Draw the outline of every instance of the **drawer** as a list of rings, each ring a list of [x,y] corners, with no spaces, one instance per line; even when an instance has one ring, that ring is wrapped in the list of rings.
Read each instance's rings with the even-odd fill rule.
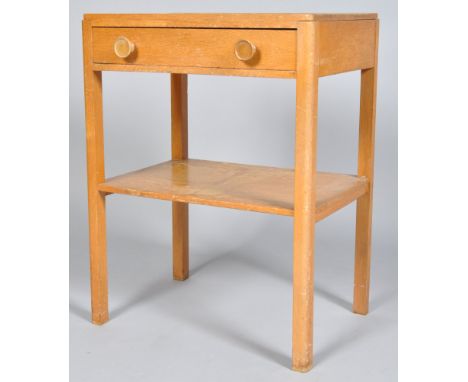
[[[94,27],[92,38],[94,63],[123,64],[149,66],[168,66],[271,70],[295,70],[296,40],[296,30],[240,29],[202,29],[180,28],[128,28]],[[121,57],[131,52],[127,57]]]

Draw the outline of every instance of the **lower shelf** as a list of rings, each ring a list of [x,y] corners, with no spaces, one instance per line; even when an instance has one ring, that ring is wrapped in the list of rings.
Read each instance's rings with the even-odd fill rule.
[[[170,161],[108,179],[98,187],[101,192],[124,194],[174,201],[207,205],[245,210],[289,216],[294,215],[294,170],[287,169],[190,159],[188,160]],[[320,220],[350,203],[368,191],[368,182],[366,178],[357,176],[319,172],[317,175],[316,220]]]

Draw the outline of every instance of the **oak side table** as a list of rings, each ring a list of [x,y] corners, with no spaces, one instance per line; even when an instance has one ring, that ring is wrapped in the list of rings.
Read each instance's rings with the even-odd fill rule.
[[[83,35],[90,243],[92,322],[101,325],[108,320],[108,289],[107,274],[105,197],[114,193],[168,200],[172,202],[173,246],[173,279],[184,280],[189,276],[188,237],[188,204],[192,203],[290,216],[294,218],[292,336],[292,369],[305,372],[312,367],[312,340],[314,265],[314,227],[317,222],[357,199],[354,292],[353,312],[361,314],[368,314],[371,234],[378,39],[379,22],[375,14],[86,14],[83,21]],[[295,169],[288,169],[188,159],[187,74],[269,77],[296,79]],[[112,178],[105,178],[104,164],[102,101],[102,71],[167,72],[171,77],[172,157],[169,161]],[[316,172],[316,159],[318,77],[361,70],[359,138],[357,175]]]

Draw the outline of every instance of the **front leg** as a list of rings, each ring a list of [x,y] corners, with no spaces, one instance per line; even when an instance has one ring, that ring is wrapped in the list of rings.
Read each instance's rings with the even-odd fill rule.
[[[313,332],[313,297],[314,275],[314,238],[316,187],[316,151],[317,127],[318,63],[316,37],[317,28],[314,22],[303,22],[297,31],[296,128],[295,163],[294,224],[293,284],[293,311],[292,366],[293,370],[305,372],[312,368],[313,358],[312,350]]]

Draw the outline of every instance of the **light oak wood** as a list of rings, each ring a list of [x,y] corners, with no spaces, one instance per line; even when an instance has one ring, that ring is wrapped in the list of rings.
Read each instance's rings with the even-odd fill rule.
[[[186,74],[171,74],[171,114],[172,126],[171,130],[172,152],[172,160],[183,160],[188,158],[188,92],[187,85],[188,79]],[[172,202],[172,208],[173,230],[173,279],[181,281],[187,279],[189,274],[189,209],[187,203],[177,202]]]
[[[118,58],[127,58],[134,52],[135,48],[135,47],[134,43],[125,37],[123,36],[118,36],[114,43],[114,52]]]
[[[375,132],[376,106],[377,76],[377,45],[375,48],[375,67],[361,72],[360,126],[359,133],[358,174],[366,177],[369,181],[369,191],[358,199],[356,210],[355,266],[354,285],[354,293],[353,312],[360,314],[367,315],[369,308],[369,297],[370,275],[372,222],[373,181],[374,175],[374,154]],[[375,40],[378,41],[378,26],[375,31],[376,36]]]
[[[105,177],[104,168],[104,149],[102,103],[102,74],[92,70],[92,29],[89,21],[83,21],[84,88],[85,96],[86,134],[87,152],[88,198],[89,230],[91,288],[92,322],[96,324],[103,324],[109,319],[108,308],[108,292],[106,246],[106,228],[105,195],[99,191],[98,184],[104,181]]]
[[[112,70],[210,74],[290,78],[295,78],[295,51],[289,47],[294,47],[295,30],[207,29],[163,28],[94,28],[95,52],[95,70]],[[377,21],[373,19],[353,21],[354,22],[331,20],[317,22],[320,30],[318,42],[320,53],[319,66],[319,76],[325,76],[348,71],[372,68],[375,64],[376,35]],[[118,57],[109,42],[124,37],[132,44],[136,39],[139,48],[136,53]],[[251,54],[244,57],[238,46],[240,41],[245,42],[243,48],[249,47]],[[117,35],[126,32],[126,37]]]
[[[295,50],[296,32],[291,30],[220,29],[155,28],[93,28],[93,55],[95,63],[117,64],[148,65],[225,68],[232,69],[287,70],[295,70]],[[120,58],[114,53],[113,44],[119,36],[123,36],[135,44],[136,50],[134,54],[126,58]],[[239,40],[247,40],[256,46],[257,53],[253,59],[246,61],[239,60],[235,53],[235,47]]]
[[[237,209],[289,216],[294,216],[294,170],[269,167],[190,159],[183,161],[170,161],[108,179],[98,186],[102,192],[124,194],[159,199]],[[317,204],[315,217],[318,221],[338,210],[367,192],[368,188],[367,178],[341,174],[325,173],[318,173],[317,180]]]
[[[238,59],[242,61],[247,61],[252,60],[256,53],[257,48],[254,44],[249,41],[245,40],[239,40],[235,45],[235,54]]]
[[[344,21],[333,21],[319,22],[319,40],[320,61],[319,76],[325,76],[355,70],[370,68],[375,65],[376,35],[377,20],[363,20],[354,22]]]
[[[314,237],[316,214],[316,204],[318,189],[318,179],[316,171],[317,112],[318,80],[318,28],[316,23],[302,23],[298,29],[297,44],[296,114],[295,170],[294,175],[294,229],[293,262],[293,289],[292,366],[293,370],[304,372],[312,368],[313,306],[314,262]]]
[[[350,14],[330,14],[308,13],[291,14],[285,13],[263,14],[251,14],[247,13],[243,14],[222,14],[210,13],[206,14],[194,13],[179,13],[177,14],[85,14],[84,18],[92,23],[93,26],[128,27],[152,27],[215,28],[297,28],[298,22],[309,21],[335,21],[339,20],[348,21],[376,19],[378,14],[372,13]]]
[[[315,223],[357,199],[355,273],[353,312],[364,314],[368,313],[369,293],[377,71],[378,21],[376,14],[306,14],[212,14],[84,15],[83,31],[90,242],[92,309],[92,322],[100,324],[108,320],[106,247],[105,228],[105,196],[116,193],[173,201],[173,278],[182,281],[189,276],[189,223],[188,204],[193,203],[289,216],[294,218],[293,272],[292,369],[307,372],[313,365],[313,325],[314,239]],[[188,159],[188,113],[187,74],[225,75],[296,79],[296,124],[295,169],[287,169]],[[171,72],[171,132],[172,160],[105,180],[102,115],[102,71]],[[316,172],[318,77],[361,69],[361,96],[358,171],[357,176]]]
[[[93,70],[98,71],[111,71],[134,72],[145,72],[191,74],[211,75],[228,76],[254,77],[275,78],[295,78],[295,71],[279,70],[238,69],[215,68],[195,67],[167,66],[159,65],[155,66],[149,65],[144,65],[108,64],[95,64],[93,66]]]

